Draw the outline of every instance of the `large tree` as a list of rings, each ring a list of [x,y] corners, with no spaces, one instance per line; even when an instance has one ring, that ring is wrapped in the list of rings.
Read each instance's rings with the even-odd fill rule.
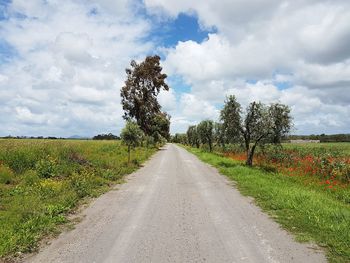
[[[161,106],[157,100],[157,96],[161,90],[170,90],[166,82],[167,75],[162,72],[162,68],[160,65],[160,57],[156,55],[154,56],[148,56],[143,62],[138,63],[133,60],[131,62],[131,68],[126,68],[127,78],[123,87],[122,87],[121,92],[122,104],[124,112],[124,119],[128,120],[135,119],[140,127],[146,135],[153,136],[155,132],[155,126],[159,125],[160,118],[162,118],[161,125],[164,129],[158,133],[163,134],[163,137],[168,138],[168,134],[165,135],[166,129],[165,120],[170,123],[170,119],[168,115],[161,111]]]
[[[197,130],[200,138],[200,141],[204,144],[208,144],[210,152],[212,151],[212,147],[214,134],[214,126],[213,121],[209,120],[203,120],[205,121],[201,121],[197,126]]]
[[[226,101],[220,116],[224,126],[226,129],[227,137],[229,137],[231,141],[241,142],[244,144],[247,156],[246,164],[252,167],[254,154],[257,146],[262,146],[267,143],[279,144],[282,138],[288,134],[292,126],[292,119],[290,113],[290,109],[288,106],[278,103],[267,105],[257,102],[250,103],[245,112],[244,116],[242,116],[242,112],[240,104],[236,100],[235,96],[229,96]]]
[[[233,143],[235,143],[239,141],[239,136],[241,129],[241,112],[242,114],[241,106],[237,101],[234,95],[230,95],[226,100],[223,108],[220,113],[220,118],[222,122],[222,129],[223,129],[228,142]]]

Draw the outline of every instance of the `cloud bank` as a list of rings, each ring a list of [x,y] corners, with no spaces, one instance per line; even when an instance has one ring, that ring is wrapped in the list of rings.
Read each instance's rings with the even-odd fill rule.
[[[350,52],[350,3],[346,1],[239,1],[207,1],[203,2],[156,0],[146,0],[145,3],[151,12],[164,16],[175,17],[182,12],[196,15],[203,28],[217,28],[217,33],[209,34],[207,39],[200,43],[192,41],[180,42],[175,47],[167,49],[165,65],[169,73],[181,76],[188,85],[192,86],[191,94],[197,101],[200,105],[222,103],[226,95],[235,94],[244,106],[253,100],[260,100],[267,103],[279,101],[291,106],[295,121],[296,133],[326,133],[349,132],[350,128]],[[217,109],[213,108],[206,117],[217,116]],[[188,113],[184,110],[180,113],[190,117],[196,113]],[[187,102],[187,95],[183,95],[183,103]],[[202,110],[198,109],[199,116]]]
[[[131,59],[145,56],[153,48],[152,44],[142,40],[148,33],[151,25],[145,20],[136,16],[128,5],[128,1],[101,1],[97,3],[82,1],[34,1],[16,0],[7,6],[7,19],[1,22],[0,37],[16,51],[14,56],[8,61],[0,65],[0,99],[1,131],[2,135],[47,135],[68,136],[74,134],[86,135],[90,136],[100,132],[110,131],[118,133],[123,124],[119,93],[125,77],[125,70]]]
[[[345,0],[247,1],[240,0],[226,1],[145,0],[141,2],[124,0],[74,1],[63,0],[33,1],[15,0],[1,7],[0,38],[0,135],[41,135],[68,136],[75,134],[91,136],[103,132],[119,133],[123,124],[119,92],[125,78],[125,70],[131,59],[142,59],[147,55],[161,52],[164,70],[170,77],[169,81],[172,88],[169,92],[160,94],[159,101],[172,116],[172,132],[184,132],[188,125],[206,118],[217,119],[226,95],[235,94],[244,107],[254,99],[267,103],[279,101],[291,106],[295,124],[295,133],[303,134],[316,133],[344,133],[350,131],[350,2]],[[156,22],[176,19],[181,13],[198,18],[200,30],[212,31],[203,41],[188,40],[169,47],[157,39],[157,43],[152,42],[153,29],[162,30]]]

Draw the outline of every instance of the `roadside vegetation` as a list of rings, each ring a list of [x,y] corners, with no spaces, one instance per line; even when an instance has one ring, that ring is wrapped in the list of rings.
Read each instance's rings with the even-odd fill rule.
[[[36,248],[39,240],[46,235],[56,233],[59,229],[59,225],[66,223],[68,214],[87,198],[97,196],[108,190],[112,186],[122,181],[123,175],[129,174],[136,169],[156,151],[156,147],[152,146],[146,147],[134,147],[129,164],[128,159],[128,147],[123,145],[120,141],[92,141],[70,140],[22,140],[6,139],[0,141],[0,257],[13,256],[21,252],[30,252]]]
[[[219,122],[205,120],[196,125],[190,126],[185,134],[176,134],[172,138],[173,142],[183,144],[190,151],[195,154],[202,160],[216,167],[220,172],[236,182],[239,189],[243,194],[254,197],[257,204],[270,214],[277,222],[294,234],[299,241],[313,241],[326,250],[329,262],[350,262],[350,143],[323,143],[301,144],[281,143],[289,138],[295,138],[288,134],[293,126],[289,107],[280,103],[267,105],[259,102],[251,102],[244,111],[233,95],[228,97],[220,114]],[[321,139],[345,138],[343,136],[335,136],[321,135]]]
[[[284,227],[295,235],[297,240],[303,242],[313,241],[326,250],[327,255],[329,262],[350,262],[350,208],[349,204],[350,198],[350,190],[347,183],[341,186],[343,187],[330,188],[328,184],[324,185],[322,175],[320,178],[314,175],[304,175],[292,176],[282,171],[268,171],[262,166],[249,167],[245,165],[245,160],[240,160],[226,156],[221,153],[211,153],[205,150],[187,146],[186,148],[197,156],[203,161],[208,163],[219,169],[219,172],[227,176],[231,179],[235,181],[238,188],[242,194],[254,197],[256,204],[263,208],[270,216]]]
[[[350,186],[350,143],[301,144],[286,144],[281,147],[270,148],[266,147],[258,152],[255,159],[255,165],[267,171],[280,173],[292,177],[303,177],[306,183],[311,184],[315,184],[320,188],[338,193],[339,197],[350,204],[350,196],[341,194]],[[219,152],[232,159],[240,161],[245,160],[245,154],[236,149],[218,149]],[[349,192],[345,191],[348,195]]]
[[[160,64],[160,57],[156,55],[147,57],[140,64],[133,60],[129,63],[131,67],[126,69],[126,81],[120,91],[126,124],[120,136],[111,133],[94,136],[93,141],[71,140],[59,140],[55,137],[50,140],[46,140],[42,137],[37,137],[41,140],[29,139],[0,139],[0,258],[7,256],[13,256],[19,253],[29,252],[36,248],[38,241],[49,234],[55,233],[60,225],[67,222],[67,215],[75,209],[77,205],[88,197],[95,197],[108,190],[114,184],[120,182],[124,175],[128,174],[136,169],[156,151],[158,146],[163,145],[170,137],[170,116],[162,108],[157,99],[160,90],[169,91],[166,81],[167,75],[163,73]]]

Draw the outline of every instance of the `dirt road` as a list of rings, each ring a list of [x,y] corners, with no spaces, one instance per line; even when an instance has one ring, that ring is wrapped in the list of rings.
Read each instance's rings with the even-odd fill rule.
[[[218,174],[216,170],[201,162],[194,156],[176,145],[169,144],[160,151],[141,169],[127,178],[127,183],[95,200],[84,212],[84,218],[73,231],[62,234],[47,247],[42,249],[39,254],[26,260],[30,262],[94,262],[98,263],[107,262],[257,262],[326,262],[324,255],[306,244],[296,243],[291,236],[270,219],[246,197],[242,197],[226,178]]]

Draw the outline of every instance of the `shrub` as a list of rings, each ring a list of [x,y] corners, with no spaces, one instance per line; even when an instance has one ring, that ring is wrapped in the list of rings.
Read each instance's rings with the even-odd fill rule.
[[[34,186],[40,183],[40,179],[37,173],[33,170],[28,170],[23,174],[22,179],[23,177],[23,183],[28,186]]]
[[[12,170],[8,167],[3,165],[0,165],[0,183],[5,184],[9,184],[13,183],[14,179],[14,174]]]
[[[50,156],[46,156],[48,157],[46,159],[42,159],[37,162],[35,167],[39,177],[44,178],[50,178],[54,176],[55,176],[57,160]]]

